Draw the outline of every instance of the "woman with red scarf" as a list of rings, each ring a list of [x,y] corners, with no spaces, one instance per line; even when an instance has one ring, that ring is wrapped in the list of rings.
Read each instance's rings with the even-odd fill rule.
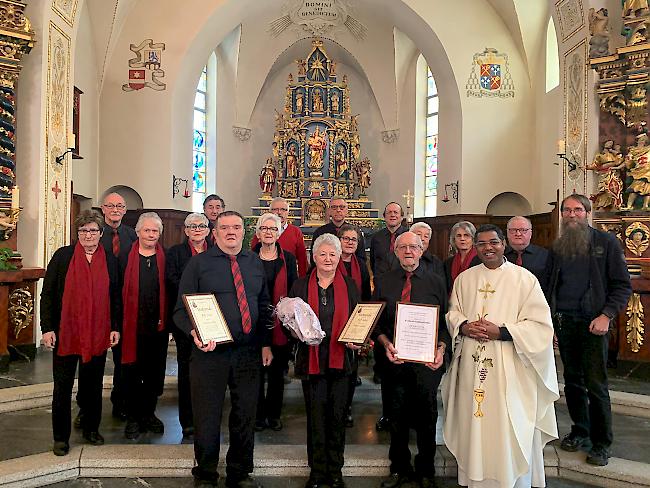
[[[287,368],[292,346],[284,332],[285,330],[276,317],[273,325],[271,350],[273,355],[273,360],[270,365],[262,367],[255,427],[255,431],[261,431],[268,427],[275,431],[281,430],[283,426],[280,419],[283,401],[284,385],[284,372]],[[284,251],[278,243],[281,220],[276,214],[266,213],[259,217],[256,226],[256,235],[258,242],[253,249],[259,256],[264,266],[268,289],[271,295],[273,306],[277,305],[281,298],[288,296],[288,292],[297,278],[297,267],[296,258],[289,251]],[[268,381],[268,385],[265,394],[265,376]]]
[[[475,226],[470,221],[462,221],[455,223],[451,230],[449,240],[453,254],[444,261],[444,265],[447,289],[449,294],[451,294],[454,282],[457,276],[462,272],[471,267],[481,264],[473,244],[473,240],[476,232]]]
[[[353,351],[360,347],[350,344],[342,344],[337,340],[359,299],[358,287],[351,278],[344,275],[337,269],[341,254],[341,244],[338,238],[331,234],[324,234],[315,239],[312,250],[315,267],[306,277],[298,279],[291,289],[290,296],[299,297],[309,305],[318,317],[325,336],[320,344],[314,347],[299,342],[295,362],[295,373],[302,381],[307,417],[307,441],[308,463],[311,469],[307,487],[323,487],[341,488],[345,486],[342,475],[342,468],[344,464],[345,422],[348,392],[353,363]]]
[[[78,239],[75,244],[57,249],[48,265],[42,288],[40,306],[40,323],[45,347],[54,349],[53,360],[53,376],[54,386],[52,406],[52,421],[54,442],[53,453],[60,457],[69,453],[69,440],[71,432],[71,399],[76,369],[79,362],[78,403],[85,410],[81,423],[84,439],[92,445],[101,445],[105,442],[98,430],[101,417],[103,379],[107,348],[117,345],[120,338],[119,330],[121,323],[121,299],[119,291],[118,264],[116,258],[99,245],[104,220],[94,212],[88,210],[81,213],[75,221]]]
[[[133,244],[125,266],[123,290],[124,314],[122,341],[123,382],[125,386],[127,423],[125,427],[125,437],[132,440],[137,438],[141,432],[164,433],[164,424],[155,415],[157,400],[162,393],[164,384],[167,350],[169,335],[166,329],[166,314],[165,252],[158,242],[163,230],[163,225],[159,216],[152,211],[140,215],[135,228],[138,239]]]
[[[177,302],[179,285],[183,271],[192,257],[205,251],[208,247],[209,220],[203,213],[190,213],[184,221],[184,229],[187,239],[182,243],[169,248],[166,255],[166,279],[168,312],[171,325],[171,331],[175,341],[178,369],[177,377],[179,421],[181,425],[183,436],[188,437],[194,434],[193,414],[190,391],[189,364],[191,352],[194,346],[192,340],[171,321],[173,310]]]

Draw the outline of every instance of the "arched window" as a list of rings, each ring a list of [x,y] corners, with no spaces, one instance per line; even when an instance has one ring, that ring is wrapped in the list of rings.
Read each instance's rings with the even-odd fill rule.
[[[192,208],[195,210],[202,209],[202,203],[206,193],[206,178],[207,156],[206,144],[207,134],[207,101],[208,83],[207,64],[203,69],[197,85],[194,104],[193,119],[193,180],[192,184],[193,188],[193,203]]]
[[[429,68],[427,67],[426,117],[425,163],[424,187],[424,216],[435,216],[437,209],[438,140],[439,112],[439,102],[438,93],[435,81]]]
[[[551,16],[547,25],[546,44],[546,94],[558,86],[559,86],[560,78],[560,70],[558,48],[557,35],[553,17]]]

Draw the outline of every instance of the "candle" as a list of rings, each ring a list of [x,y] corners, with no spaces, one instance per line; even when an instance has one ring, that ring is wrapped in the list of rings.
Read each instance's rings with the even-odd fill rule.
[[[566,144],[564,139],[560,139],[557,143],[558,147],[558,154],[562,154],[562,155],[566,154]]]
[[[76,146],[75,141],[76,143],[76,140],[74,132],[70,131],[68,134],[68,148],[75,148]]]
[[[14,209],[18,209],[19,207],[19,187],[16,185],[12,190],[12,201],[11,208]]]

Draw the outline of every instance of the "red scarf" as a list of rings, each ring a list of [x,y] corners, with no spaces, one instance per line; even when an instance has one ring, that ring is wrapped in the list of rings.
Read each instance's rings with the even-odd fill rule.
[[[357,257],[352,253],[350,262],[351,264],[351,276],[355,283],[356,283],[360,295],[362,292],[362,281],[360,267]],[[348,275],[346,266],[343,259],[339,259],[338,269],[344,276]]]
[[[343,344],[337,341],[346,323],[349,316],[349,305],[347,289],[347,285],[341,273],[337,270],[333,281],[331,285],[334,287],[334,314],[330,338],[329,353],[329,369],[343,369],[345,348]],[[320,298],[319,295],[316,270],[314,269],[311,274],[308,285],[308,303],[318,318]],[[309,347],[309,363],[308,374],[320,374],[319,355],[319,345]]]
[[[187,242],[191,251],[191,255],[194,256],[198,254],[198,252],[189,240],[189,238]],[[202,249],[204,253],[207,249],[207,245],[208,247],[207,241],[203,240],[202,245]]]
[[[139,268],[140,264],[139,251],[139,239],[133,243],[129,256],[124,276],[124,283],[122,292],[124,311],[122,339],[122,365],[136,362],[136,353],[139,288]],[[157,330],[162,332],[165,328],[166,311],[165,286],[165,257],[162,245],[156,244],[156,259],[158,271],[159,287],[159,301],[160,315]]]
[[[105,251],[101,244],[92,256],[92,260],[88,264],[83,246],[77,241],[66,275],[63,295],[57,354],[61,356],[74,355],[80,355],[83,363],[89,362],[92,357],[102,355],[110,346],[111,319],[110,314],[110,282]]]
[[[273,306],[277,305],[281,298],[286,297],[288,293],[287,268],[284,253],[280,246],[276,242],[276,248],[278,253],[278,257],[282,260],[282,266],[275,278],[273,292]],[[286,345],[288,341],[286,336],[283,331],[279,320],[276,315],[274,322],[274,325],[272,335],[272,344],[278,346],[282,346]]]
[[[468,269],[472,260],[477,256],[477,252],[473,246],[472,248],[466,256],[462,261],[460,252],[456,253],[452,261],[451,270],[452,284],[458,275],[462,272]]]

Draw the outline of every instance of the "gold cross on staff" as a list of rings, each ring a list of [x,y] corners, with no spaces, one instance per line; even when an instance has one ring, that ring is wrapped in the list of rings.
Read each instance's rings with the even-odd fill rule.
[[[402,195],[406,200],[406,204],[407,208],[411,208],[410,207],[411,198],[415,196],[410,193],[410,189],[408,189],[406,194]]]

